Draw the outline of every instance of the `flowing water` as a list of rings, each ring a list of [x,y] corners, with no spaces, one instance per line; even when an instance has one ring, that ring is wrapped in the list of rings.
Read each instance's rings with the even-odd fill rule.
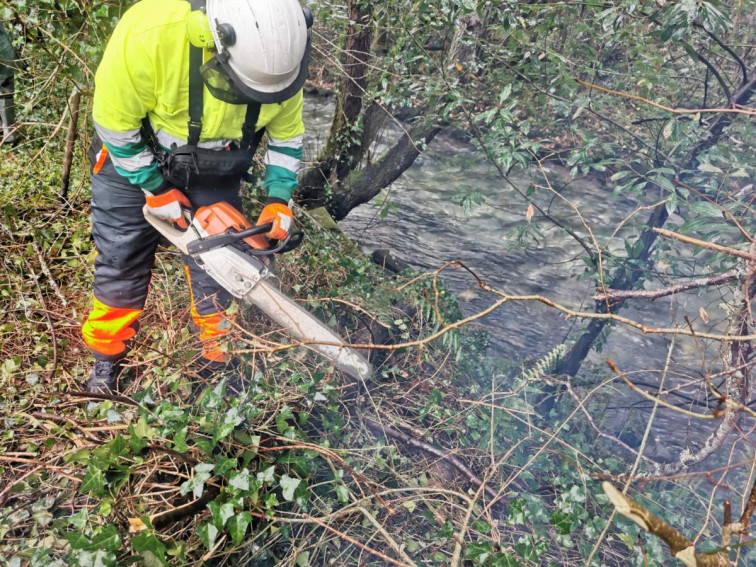
[[[522,250],[509,234],[526,223],[527,202],[466,143],[441,135],[416,162],[389,190],[390,213],[381,219],[381,207],[370,203],[357,208],[340,224],[347,234],[356,239],[367,253],[382,247],[420,271],[435,271],[449,261],[460,260],[492,287],[508,294],[525,295],[538,294],[576,310],[593,311],[594,278],[579,278],[584,270],[582,247],[572,236],[539,217],[537,211],[532,219],[542,232]],[[509,302],[478,322],[489,330],[493,341],[490,355],[528,364],[566,340],[578,336],[586,322],[566,319],[560,312],[535,302]],[[563,197],[575,205],[599,244],[611,250],[623,250],[625,237],[637,235],[649,212],[641,211],[612,238],[617,229],[637,208],[635,200],[611,195],[611,189],[589,177],[571,179],[563,169],[551,166],[545,173]],[[647,334],[625,327],[614,327],[600,354],[592,353],[581,372],[588,376],[609,357],[636,381],[657,384],[667,356],[671,338]],[[716,291],[700,296],[694,292],[652,302],[632,300],[620,314],[651,326],[685,325],[684,318],[697,319],[702,306],[713,323],[727,318]],[[668,410],[657,415],[650,451],[661,460],[674,457],[682,449],[705,438],[698,422],[691,423]],[[479,289],[474,278],[463,270],[447,270],[442,276],[449,288],[459,295],[465,316],[478,313],[497,299]],[[672,352],[670,385],[701,377],[701,355],[695,340],[679,339]],[[306,104],[309,154],[313,155],[328,129],[333,104],[316,98]],[[577,214],[561,197],[542,188],[536,201],[589,242],[591,237]],[[462,185],[478,187],[485,196],[485,202],[466,213],[455,196]],[[542,171],[515,173],[510,180],[523,191],[531,184],[546,185]],[[612,426],[618,433],[632,417],[647,418],[647,414],[620,409],[613,415]],[[637,401],[619,384],[616,404],[622,406]],[[386,143],[400,134],[398,128],[388,128],[384,135]],[[689,396],[697,393],[697,386],[684,390]],[[664,441],[653,443],[653,438],[663,432]],[[717,352],[707,352],[710,361]]]

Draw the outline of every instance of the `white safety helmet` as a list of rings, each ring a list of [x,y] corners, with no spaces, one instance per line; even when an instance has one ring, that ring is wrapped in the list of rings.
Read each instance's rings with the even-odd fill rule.
[[[291,97],[301,89],[306,79],[310,52],[310,41],[308,31],[312,24],[312,17],[310,11],[302,8],[297,0],[206,0],[206,11],[209,25],[218,54],[202,67],[202,75],[205,83],[213,96],[230,103],[241,104],[253,101],[261,103],[274,103],[281,102]]]

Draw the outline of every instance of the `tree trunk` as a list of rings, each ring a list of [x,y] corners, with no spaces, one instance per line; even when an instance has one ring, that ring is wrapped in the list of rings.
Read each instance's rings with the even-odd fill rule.
[[[424,122],[411,128],[387,151],[374,163],[352,173],[342,184],[338,193],[334,194],[329,205],[329,210],[335,220],[343,220],[351,210],[360,205],[368,202],[397,179],[410,167],[420,153],[417,143],[429,143],[437,134],[441,128],[433,123]]]
[[[299,202],[310,207],[325,205],[335,220],[342,220],[354,208],[369,201],[397,179],[410,167],[420,153],[419,147],[430,142],[441,129],[432,107],[427,103],[419,105],[416,121],[377,159],[358,169],[358,165],[363,162],[371,145],[390,113],[377,99],[363,111],[363,96],[368,87],[369,50],[374,28],[365,21],[370,15],[369,3],[349,0],[350,25],[343,62],[345,75],[340,84],[340,96],[328,143],[317,161],[317,165],[305,173],[297,197]],[[442,70],[454,68],[462,69],[438,88],[449,89],[449,83],[462,82],[467,74],[468,63],[474,68],[478,50],[471,48],[486,31],[486,24],[473,12],[457,22],[457,31],[442,64]]]

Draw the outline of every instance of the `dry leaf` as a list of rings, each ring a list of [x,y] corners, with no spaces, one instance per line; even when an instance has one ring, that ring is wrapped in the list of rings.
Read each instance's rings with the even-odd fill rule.
[[[128,518],[129,526],[129,533],[138,533],[146,529],[147,527],[143,521],[139,518]]]
[[[706,311],[703,307],[699,307],[699,315],[703,322],[707,324],[709,323],[710,319],[707,312]]]
[[[529,223],[530,222],[534,214],[534,207],[531,203],[528,207],[526,214],[526,219]]]

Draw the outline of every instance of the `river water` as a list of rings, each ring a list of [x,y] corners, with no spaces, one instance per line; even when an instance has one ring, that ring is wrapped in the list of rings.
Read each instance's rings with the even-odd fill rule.
[[[593,310],[594,278],[579,278],[584,270],[581,246],[570,235],[541,218],[536,211],[532,221],[541,231],[523,250],[509,234],[526,224],[527,203],[472,147],[442,134],[390,189],[391,212],[382,219],[379,206],[370,203],[357,208],[340,224],[347,234],[356,239],[367,253],[384,247],[420,271],[435,271],[451,260],[460,260],[492,287],[512,295],[540,294],[575,310]],[[527,364],[551,351],[557,345],[579,335],[585,322],[565,319],[561,313],[534,302],[509,302],[479,322],[488,329],[492,338],[491,355]],[[643,210],[617,230],[637,208],[637,201],[610,194],[612,189],[590,177],[572,179],[564,169],[551,166],[544,172],[556,189],[577,208],[600,245],[616,251],[624,248],[623,238],[638,234],[649,213]],[[592,353],[581,371],[583,375],[608,374],[604,361],[608,357],[636,381],[657,384],[671,343],[669,337],[650,335],[625,327],[614,327],[600,354]],[[685,316],[700,325],[700,307],[715,326],[727,317],[718,291],[701,295],[693,292],[651,302],[633,299],[621,314],[650,326],[685,325]],[[665,460],[703,439],[707,429],[668,411],[657,415],[649,454]],[[675,385],[701,377],[704,367],[696,341],[682,338],[675,343],[667,385]],[[472,276],[462,270],[447,270],[442,277],[451,290],[459,295],[465,316],[479,313],[497,298],[480,290]],[[306,153],[314,156],[327,131],[332,111],[332,103],[315,98],[306,104],[306,120],[309,128]],[[576,212],[559,197],[545,189],[536,189],[536,201],[585,239],[591,239]],[[639,400],[627,394],[627,388],[620,384],[613,395],[618,400],[611,426],[618,434],[634,419],[644,424],[648,411],[621,409]],[[455,197],[462,185],[479,187],[485,202],[466,212]],[[517,172],[509,179],[523,191],[531,184],[546,185],[542,171]],[[683,257],[691,273],[702,273],[686,249],[673,245],[675,257]],[[400,135],[398,127],[389,127],[383,135],[386,144]],[[684,388],[685,395],[700,396],[700,385]],[[717,352],[706,352],[710,365]],[[710,374],[721,370],[710,366]]]

